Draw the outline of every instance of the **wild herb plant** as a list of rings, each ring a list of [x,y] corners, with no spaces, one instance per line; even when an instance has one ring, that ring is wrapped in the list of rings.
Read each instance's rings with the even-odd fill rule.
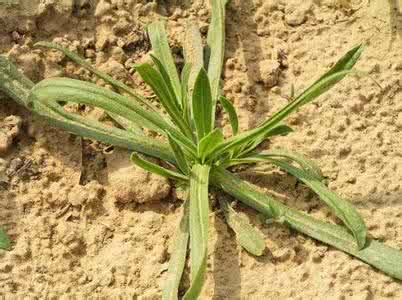
[[[349,51],[328,71],[282,109],[253,129],[239,133],[237,115],[232,103],[221,94],[220,82],[224,53],[224,32],[225,0],[211,0],[211,22],[207,37],[206,56],[198,28],[193,24],[188,24],[184,46],[185,65],[179,76],[170,50],[163,23],[156,22],[149,25],[148,32],[152,46],[152,65],[147,63],[134,66],[135,70],[151,88],[164,110],[163,114],[149,101],[131,88],[94,68],[90,64],[67,49],[55,44],[42,42],[36,45],[62,51],[65,55],[114,87],[119,93],[98,86],[92,83],[66,78],[50,78],[34,84],[4,57],[0,57],[0,88],[13,99],[52,124],[78,135],[91,138],[134,151],[131,157],[132,162],[146,170],[169,178],[179,186],[187,190],[187,198],[183,205],[183,215],[176,234],[163,294],[163,299],[177,299],[188,248],[190,252],[191,284],[182,299],[197,299],[202,289],[206,273],[207,259],[209,202],[208,193],[210,185],[220,189],[274,221],[282,224],[352,255],[393,277],[402,279],[402,252],[367,237],[366,227],[361,217],[352,205],[332,192],[325,186],[320,170],[314,163],[298,154],[283,150],[258,151],[257,147],[264,141],[275,135],[288,133],[293,130],[282,122],[292,112],[317,98],[349,74],[363,51],[363,46],[359,45]],[[233,165],[258,163],[271,164],[294,176],[314,191],[319,197],[345,225],[341,226],[324,222],[286,206],[272,196],[261,192],[252,184],[242,180],[233,173]],[[263,254],[265,243],[260,234],[234,210],[225,198],[219,198],[219,203],[228,224],[236,234],[238,242],[248,252],[257,256]],[[111,127],[94,120],[66,111],[63,107],[65,103],[77,103],[104,109],[120,127]],[[215,128],[215,109],[219,102],[228,115],[232,129],[232,136],[225,139],[220,128]],[[144,127],[165,136],[165,141],[157,140],[144,134]],[[147,160],[146,156],[154,157],[166,162],[171,167],[163,167]]]

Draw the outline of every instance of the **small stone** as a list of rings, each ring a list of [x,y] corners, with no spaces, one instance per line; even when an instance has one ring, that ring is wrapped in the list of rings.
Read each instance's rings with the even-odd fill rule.
[[[101,17],[108,13],[109,12],[111,8],[111,4],[105,1],[106,0],[101,0],[96,7],[94,15],[96,17]]]
[[[259,67],[261,76],[260,80],[262,81],[267,88],[271,88],[278,84],[280,74],[281,70],[280,69],[280,65],[278,61],[270,60],[264,60],[259,63]]]
[[[289,2],[286,7],[285,12],[285,20],[288,25],[293,26],[297,26],[303,24],[307,19],[307,14],[310,10],[311,9],[311,5],[310,1],[305,1],[305,3],[300,4],[300,1],[289,1]]]

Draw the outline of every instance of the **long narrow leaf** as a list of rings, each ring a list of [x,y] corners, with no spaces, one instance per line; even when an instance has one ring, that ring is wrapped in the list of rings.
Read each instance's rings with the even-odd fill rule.
[[[26,106],[28,105],[28,101],[29,91],[35,84],[27,78],[24,74],[19,71],[16,66],[12,63],[4,56],[0,56],[0,90],[4,91],[8,96],[21,105]]]
[[[336,216],[341,219],[346,226],[351,230],[356,240],[359,249],[362,249],[366,243],[366,227],[362,218],[353,206],[347,201],[341,198],[331,191],[314,176],[312,176],[308,173],[285,162],[277,159],[270,159],[271,162],[291,174],[299,179],[314,191],[331,209]]]
[[[133,89],[123,83],[119,81],[114,79],[114,78],[107,74],[102,72],[95,68],[84,59],[78,55],[66,48],[58,44],[49,42],[42,41],[33,45],[36,47],[43,47],[51,49],[55,49],[60,51],[70,59],[74,62],[83,67],[108,83],[117,88],[125,92],[133,97],[133,100],[146,106],[152,110],[152,111],[157,112],[156,108],[143,97],[139,94]]]
[[[165,67],[159,59],[155,56],[151,54],[152,55],[150,55],[154,63],[162,77],[168,89],[170,96],[175,102],[177,107],[181,110],[181,103],[180,98],[177,98],[177,96],[174,90],[171,79]]]
[[[236,234],[238,242],[245,250],[252,254],[256,256],[261,256],[265,248],[265,243],[261,233],[254,228],[249,222],[238,214],[230,205],[226,200],[221,197],[219,199],[220,206],[224,213],[225,218],[228,224]]]
[[[301,168],[311,176],[315,177],[317,180],[322,181],[324,178],[322,173],[320,169],[314,162],[299,154],[295,153],[286,150],[278,149],[273,150],[264,151],[253,154],[243,158],[237,159],[232,159],[227,166],[232,166],[247,163],[251,163],[266,162],[268,159],[283,158],[291,160],[292,162],[296,162]]]
[[[390,247],[384,244],[368,238],[364,248],[359,250],[355,245],[355,238],[344,227],[327,223],[316,219],[296,210],[287,207],[277,200],[267,194],[260,192],[258,187],[249,183],[245,182],[231,173],[220,168],[214,168],[211,172],[211,181],[217,186],[222,188],[229,194],[255,209],[268,217],[282,220],[282,223],[298,231],[341,250],[354,256],[395,278],[402,280],[402,251]]]
[[[9,249],[11,242],[9,238],[5,232],[1,227],[0,230],[0,249]]]
[[[220,97],[219,98],[220,102],[226,113],[228,114],[232,130],[232,134],[233,136],[237,134],[238,132],[238,119],[236,111],[232,103],[227,99],[223,96],[222,96]]]
[[[174,240],[174,244],[171,257],[169,263],[169,267],[167,273],[167,277],[164,286],[162,296],[163,300],[178,300],[178,291],[182,275],[184,270],[187,252],[189,236],[189,209],[188,200],[186,200],[184,204],[183,213],[179,226],[176,232]]]
[[[202,163],[204,163],[208,156],[223,142],[224,138],[222,131],[220,128],[216,128],[203,138],[201,140],[198,145],[198,156],[201,160]]]
[[[192,172],[190,178],[190,248],[191,270],[191,285],[183,298],[185,300],[193,300],[197,299],[202,289],[205,279],[207,259],[208,229],[208,215],[209,211],[208,196],[209,173],[210,167],[206,165],[199,165],[197,164],[192,167]]]
[[[141,126],[134,122],[132,122],[120,116],[109,112],[108,115],[116,122],[126,130],[138,135],[144,135],[144,133],[142,130]]]
[[[116,115],[119,115],[142,127],[146,127],[161,133],[165,130],[171,127],[157,114],[146,110],[136,103],[131,101],[127,98],[107,89],[88,82],[67,78],[58,78],[54,78],[46,79],[35,85],[32,90],[29,98],[31,102],[36,101],[49,102],[72,102],[85,104],[101,108]]]
[[[173,88],[177,99],[181,99],[181,87],[178,73],[171,53],[163,22],[159,21],[151,23],[148,27],[148,33],[152,46],[153,51],[156,57],[159,59],[166,70],[172,83]]]
[[[133,152],[130,158],[133,163],[147,171],[153,173],[157,174],[164,177],[176,180],[183,181],[188,181],[188,177],[184,176],[184,175],[179,173],[162,167],[156,164],[150,162],[139,157],[138,153]]]
[[[225,7],[228,0],[210,0],[211,10],[211,19],[209,28],[208,32],[207,41],[209,53],[208,70],[208,76],[210,80],[211,84],[212,106],[212,116],[211,125],[213,128],[215,121],[215,115],[216,103],[218,98],[220,94],[220,80],[222,71],[222,67],[224,59],[225,37]]]
[[[186,63],[183,68],[182,70],[181,77],[181,85],[182,91],[181,95],[182,95],[181,101],[183,114],[183,118],[185,119],[192,130],[193,130],[192,126],[193,126],[191,118],[191,108],[190,101],[191,97],[189,95],[189,82],[190,74],[192,70],[192,65],[188,63]]]
[[[183,48],[184,52],[184,56],[186,64],[191,64],[191,69],[188,80],[188,95],[191,100],[192,94],[194,87],[195,81],[199,73],[201,68],[203,68],[204,64],[203,52],[202,39],[199,30],[198,26],[192,22],[188,22],[186,25],[185,38]]]
[[[149,65],[148,63],[143,64],[134,66],[142,78],[152,89],[165,109],[171,117],[173,121],[186,136],[191,136],[192,134],[187,125],[183,117],[180,109],[177,102],[174,97],[170,94],[168,86],[160,73]]]
[[[238,157],[240,158],[248,156],[250,152],[255,151],[256,148],[262,143],[266,140],[273,136],[280,135],[286,135],[294,131],[293,130],[292,128],[286,125],[282,124],[278,124],[272,129],[266,133],[266,134],[254,139],[247,144],[236,147],[234,151],[232,152],[234,153],[232,157]]]
[[[199,141],[210,132],[213,127],[211,126],[212,112],[212,103],[211,90],[209,80],[205,70],[201,68],[195,82],[192,100],[192,114],[196,129],[198,141]]]
[[[339,60],[344,68],[343,70],[339,70],[338,62],[334,67],[337,71],[335,72],[329,71],[317,81],[293,101],[286,106],[267,120],[263,122],[261,126],[228,139],[216,152],[216,156],[233,149],[239,145],[243,145],[252,141],[259,139],[267,134],[276,126],[288,115],[300,107],[312,101],[323,93],[327,91],[348,74],[351,73],[350,69],[354,66],[361,54],[363,47],[359,46],[351,50]]]
[[[185,175],[189,175],[190,173],[190,169],[185,156],[180,146],[170,134],[168,134],[168,138],[170,146],[172,149],[175,156],[175,159],[179,168]]]

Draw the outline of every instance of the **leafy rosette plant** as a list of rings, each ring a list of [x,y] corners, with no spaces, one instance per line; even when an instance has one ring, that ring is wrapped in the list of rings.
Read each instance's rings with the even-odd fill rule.
[[[354,256],[395,278],[402,279],[402,252],[367,237],[366,227],[360,215],[350,203],[329,190],[324,183],[320,169],[311,161],[298,154],[283,150],[258,151],[258,145],[273,136],[287,134],[293,130],[282,122],[292,112],[313,101],[349,74],[363,51],[363,45],[358,45],[349,51],[328,71],[284,107],[254,129],[239,133],[237,115],[233,104],[221,94],[220,82],[224,53],[224,32],[225,0],[211,0],[211,23],[205,48],[198,29],[193,23],[187,26],[184,48],[185,65],[179,75],[170,50],[163,23],[157,22],[150,24],[147,29],[152,46],[152,64],[147,63],[133,66],[157,97],[163,109],[162,113],[148,100],[131,88],[94,68],[90,64],[67,49],[55,44],[42,42],[36,45],[62,51],[65,55],[114,87],[116,92],[98,86],[92,83],[66,78],[50,78],[34,84],[3,56],[0,61],[0,88],[12,98],[52,124],[81,136],[87,137],[132,150],[131,161],[141,168],[168,178],[187,191],[183,207],[183,214],[175,239],[163,294],[163,299],[177,299],[182,275],[185,265],[188,248],[190,252],[191,284],[182,299],[197,299],[201,292],[207,270],[207,258],[209,202],[208,195],[210,186],[220,189],[269,218]],[[261,192],[256,186],[241,179],[233,173],[233,167],[242,164],[258,164],[271,164],[294,176],[315,192],[319,197],[342,222],[344,226],[327,223],[286,206],[272,196]],[[228,224],[236,234],[238,242],[249,253],[258,256],[264,253],[265,243],[260,233],[238,214],[226,199],[221,197],[218,202]],[[65,110],[65,103],[77,103],[104,109],[119,126],[112,127]],[[232,135],[225,139],[221,129],[215,127],[216,105],[221,105],[230,120]],[[144,127],[165,137],[164,141],[153,139],[143,132]],[[166,162],[163,167],[147,160],[146,156],[154,157]],[[0,248],[9,246],[4,233],[0,231]]]

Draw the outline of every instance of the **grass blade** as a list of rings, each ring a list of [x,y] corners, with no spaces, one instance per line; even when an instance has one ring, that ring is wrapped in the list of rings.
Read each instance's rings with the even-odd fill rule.
[[[164,168],[156,164],[150,162],[139,157],[138,153],[133,152],[130,157],[131,161],[138,166],[149,172],[168,178],[180,181],[188,181],[188,177],[175,171]]]
[[[261,138],[266,135],[288,115],[299,107],[312,101],[323,93],[327,91],[348,74],[351,73],[350,69],[354,66],[361,54],[363,47],[361,46],[357,46],[345,54],[338,62],[335,66],[322,76],[299,96],[270,118],[264,122],[258,127],[228,139],[216,152],[216,156],[233,149],[239,145],[243,145]],[[340,70],[341,65],[344,69]]]
[[[149,65],[150,64],[144,63],[146,64],[136,65],[135,68],[145,82],[150,86],[157,97],[173,121],[183,133],[187,136],[192,136],[192,134],[187,125],[187,124],[182,116],[181,110],[177,102],[174,97],[170,94],[169,89],[161,74],[156,70]]]
[[[259,152],[243,158],[237,159],[232,159],[226,166],[232,166],[240,164],[248,163],[252,163],[265,162],[270,159],[281,158],[287,159],[297,163],[301,168],[311,176],[315,178],[319,181],[323,181],[324,179],[323,175],[319,167],[314,162],[299,154],[280,149],[265,151]]]
[[[278,135],[286,135],[294,131],[293,130],[293,129],[286,125],[280,124],[278,125],[277,125],[272,129],[264,136],[255,139],[250,142],[245,146],[241,145],[234,150],[233,153],[232,157],[243,157],[247,156],[250,152],[255,151],[256,146],[257,147],[267,139],[270,137]]]
[[[355,239],[353,235],[349,233],[347,229],[341,226],[330,224],[316,219],[306,214],[287,207],[272,197],[259,191],[259,187],[243,181],[231,173],[221,168],[213,168],[210,174],[212,182],[219,187],[223,188],[227,193],[238,199],[247,205],[252,207],[268,217],[282,220],[282,223],[304,234],[341,250],[354,256],[393,277],[402,280],[402,251],[390,247],[384,244],[368,238],[364,248],[359,250],[355,245]]]
[[[5,232],[1,227],[0,230],[0,249],[8,250],[11,245],[11,241]]]
[[[34,86],[34,83],[27,78],[24,74],[20,72],[14,64],[4,56],[0,56],[0,90],[4,91],[8,96],[21,105],[28,106],[28,98],[30,89]]]
[[[183,213],[180,223],[175,235],[174,244],[171,257],[169,263],[169,267],[167,273],[167,277],[164,286],[162,294],[162,300],[178,300],[178,291],[185,264],[187,252],[189,236],[189,202],[187,199],[184,204]]]
[[[192,68],[191,64],[186,63],[183,68],[182,70],[181,77],[181,85],[182,91],[181,95],[182,95],[181,101],[182,105],[183,117],[186,120],[190,127],[192,129],[193,124],[191,118],[191,111],[190,106],[191,108],[190,101],[191,97],[189,95],[189,79]]]
[[[158,58],[151,54],[152,55],[150,55],[154,63],[162,77],[168,89],[171,99],[173,99],[176,104],[176,105],[181,111],[181,103],[180,98],[177,98],[177,96],[175,92],[173,87],[172,82],[166,69],[162,63]]]
[[[175,159],[179,169],[186,175],[189,175],[190,173],[190,169],[185,156],[180,146],[170,134],[168,134],[168,138],[171,149],[172,149],[175,156]]]
[[[186,26],[184,45],[183,46],[185,62],[191,65],[191,69],[188,80],[188,94],[191,100],[192,94],[194,87],[195,81],[199,73],[201,68],[203,68],[204,64],[202,39],[197,25],[189,21]]]
[[[230,205],[226,200],[221,197],[219,200],[220,206],[224,213],[225,218],[228,224],[236,234],[238,243],[247,251],[253,255],[257,256],[261,256],[265,248],[265,242],[263,238],[261,233],[254,228],[247,220],[239,215]]]
[[[150,24],[147,29],[150,40],[152,45],[152,49],[155,55],[160,61],[166,70],[172,83],[173,89],[177,99],[181,99],[181,87],[178,73],[171,53],[163,22],[159,21]]]
[[[201,140],[198,145],[198,156],[201,160],[202,163],[204,163],[210,154],[223,142],[224,138],[222,131],[220,128],[216,128],[203,138]]]
[[[219,98],[220,102],[226,113],[228,114],[232,130],[232,134],[233,136],[237,134],[238,132],[238,119],[236,111],[232,103],[227,99],[223,96],[222,96],[220,97]]]
[[[141,127],[136,123],[130,121],[120,116],[109,112],[108,115],[118,124],[126,130],[138,135],[144,135],[144,132],[143,132]]]
[[[143,97],[139,94],[133,89],[123,83],[119,81],[114,79],[114,78],[107,74],[102,72],[95,68],[84,59],[78,55],[64,47],[58,44],[49,42],[42,41],[33,45],[36,47],[43,47],[51,49],[55,49],[60,51],[70,59],[74,62],[83,67],[89,71],[121,91],[123,91],[133,97],[133,100],[144,105],[153,111],[157,113],[157,109]]]
[[[316,193],[331,209],[336,216],[341,219],[353,234],[360,250],[366,245],[366,227],[362,218],[351,204],[347,201],[341,198],[331,191],[314,176],[313,176],[301,169],[295,167],[283,161],[275,159],[270,159],[271,162],[299,179]]]
[[[212,112],[212,101],[210,83],[206,72],[202,67],[195,81],[193,94],[192,101],[192,114],[197,134],[198,141],[199,141],[210,132],[213,127],[211,126]]]
[[[209,50],[208,75],[211,83],[212,107],[212,116],[211,125],[213,128],[215,121],[215,115],[216,103],[220,93],[220,82],[224,58],[225,38],[225,7],[228,0],[210,0],[211,12],[211,21],[209,27],[207,38],[208,50]]]
[[[205,279],[207,256],[208,232],[208,220],[209,206],[208,195],[209,173],[210,167],[206,165],[200,165],[196,164],[192,168],[190,179],[190,247],[191,269],[191,285],[182,299],[187,300],[192,300],[197,299],[202,289]]]
[[[54,102],[68,102],[79,103],[101,108],[108,112],[121,116],[142,127],[144,126],[161,133],[168,128],[172,128],[157,114],[146,110],[136,103],[127,98],[107,89],[88,82],[66,78],[56,78],[46,79],[35,85],[32,90],[29,98],[31,101]]]

